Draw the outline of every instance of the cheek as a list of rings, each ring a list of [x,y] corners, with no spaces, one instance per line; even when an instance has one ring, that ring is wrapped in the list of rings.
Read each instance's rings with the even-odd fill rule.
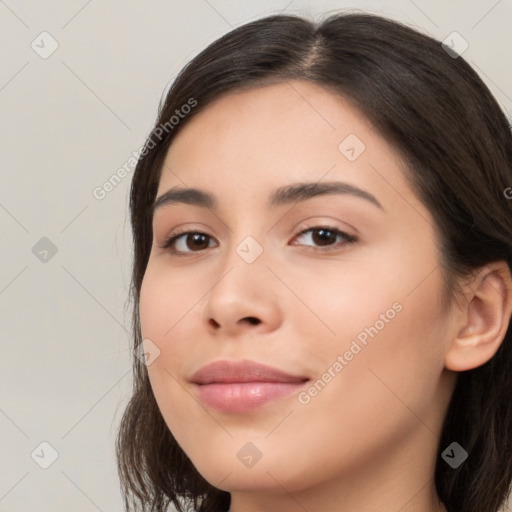
[[[293,420],[289,422],[290,433],[306,422],[310,431],[321,433],[321,438],[351,440],[349,445],[341,443],[333,452],[331,459],[324,464],[334,464],[343,458],[373,456],[390,446],[398,446],[410,432],[417,429],[424,430],[426,424],[434,430],[438,415],[437,406],[438,381],[443,368],[442,359],[442,338],[444,318],[436,296],[440,283],[436,274],[409,296],[410,289],[395,280],[394,286],[390,281],[382,295],[369,295],[365,307],[359,307],[355,300],[365,294],[355,287],[352,302],[345,297],[337,299],[335,305],[341,307],[338,314],[329,316],[337,336],[323,336],[313,349],[308,347],[306,356],[316,376],[310,388],[312,395],[304,396]],[[309,457],[314,458],[318,445],[313,443],[303,446]],[[342,355],[343,363],[337,357]]]
[[[204,359],[204,348],[200,340],[205,338],[205,333],[198,330],[202,322],[200,302],[211,286],[188,273],[166,269],[164,265],[150,260],[140,290],[139,312],[142,340],[148,339],[157,347],[159,355],[147,368],[156,396],[163,389],[177,385],[173,378],[182,379],[184,370],[190,370],[190,363]]]
[[[168,272],[162,272],[154,265],[149,264],[145,274],[140,291],[139,312],[142,338],[156,355],[147,367],[149,377],[157,402],[162,395],[176,392],[175,386],[176,382],[173,377],[178,378],[178,372],[185,357],[190,356],[190,344],[178,343],[190,322],[194,321],[195,312],[192,308],[194,302],[190,288],[178,287]]]
[[[329,267],[325,265],[314,272],[306,272],[307,278],[290,275],[289,282],[294,282],[294,292],[298,298],[303,300],[302,304],[291,297],[289,303],[294,305],[297,330],[305,344],[300,348],[307,353],[307,360],[316,361],[312,367],[317,369],[321,360],[324,364],[350,349],[353,341],[357,340],[361,347],[369,346],[373,337],[382,338],[382,334],[389,330],[389,326],[401,315],[404,294],[394,277],[396,272],[382,265],[374,267],[369,264],[363,265],[361,263],[346,261],[342,265]]]
[[[286,274],[288,282],[293,283],[293,290],[296,296],[303,301],[307,309],[297,302],[295,308],[302,310],[304,322],[308,320],[316,324],[318,337],[327,343],[335,340],[338,349],[344,340],[349,341],[355,336],[378,321],[381,315],[390,310],[387,316],[394,318],[396,309],[392,305],[398,302],[403,305],[409,301],[409,293],[435,265],[435,255],[434,248],[422,247],[421,251],[402,239],[407,239],[405,234],[392,243],[383,235],[379,241],[372,242],[371,246],[360,246],[340,257],[338,261],[313,261],[303,266],[296,265]]]
[[[194,305],[202,295],[201,291],[198,286],[193,286],[180,280],[180,274],[167,271],[161,265],[153,263],[150,260],[142,282],[140,293],[139,309],[141,328],[143,338],[149,338],[159,345],[159,349],[163,349],[162,343],[173,337],[190,322],[194,314]]]
[[[309,298],[308,307],[315,315],[303,315],[297,326],[301,333],[306,332],[309,324],[316,326],[304,339],[304,357],[316,378],[321,380],[318,386],[321,390],[312,400],[319,406],[332,407],[334,403],[342,416],[349,409],[353,418],[364,418],[378,410],[395,410],[397,416],[412,416],[403,403],[426,411],[435,397],[439,378],[443,370],[443,348],[449,334],[447,328],[448,312],[441,310],[441,276],[438,270],[430,272],[435,265],[435,251],[398,251],[394,254],[383,252],[373,268],[369,265],[364,270],[353,267],[342,273],[316,274],[314,280],[308,278],[298,290],[301,296]]]

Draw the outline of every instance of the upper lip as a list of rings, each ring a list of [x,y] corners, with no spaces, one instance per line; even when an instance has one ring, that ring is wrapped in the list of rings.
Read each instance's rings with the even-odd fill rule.
[[[303,382],[310,379],[304,376],[289,374],[277,368],[268,366],[251,360],[219,360],[206,365],[199,369],[191,378],[191,382],[198,384],[225,383],[262,382]]]

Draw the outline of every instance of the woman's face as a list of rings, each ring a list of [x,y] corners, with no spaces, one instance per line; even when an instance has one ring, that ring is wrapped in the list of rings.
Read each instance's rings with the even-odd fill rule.
[[[308,489],[330,486],[341,491],[347,483],[357,484],[356,494],[390,479],[413,482],[404,503],[418,493],[432,478],[440,429],[453,385],[453,373],[444,370],[444,357],[450,336],[450,310],[442,307],[442,283],[432,217],[406,183],[397,155],[361,113],[340,96],[310,83],[298,81],[223,96],[195,116],[176,137],[167,155],[156,198],[175,188],[195,188],[213,199],[208,206],[181,196],[160,204],[153,216],[153,244],[140,295],[140,321],[149,357],[148,372],[156,400],[171,433],[199,471],[212,485],[232,492],[265,491],[307,496]],[[204,365],[218,361],[248,360],[270,366],[295,377],[294,383],[256,382],[260,374],[243,371],[229,383],[217,376],[215,385],[195,384],[193,376]],[[202,233],[179,236],[169,248],[161,248],[175,231]],[[288,195],[287,189],[308,183],[301,193]],[[322,187],[339,184],[351,187],[328,192]]]

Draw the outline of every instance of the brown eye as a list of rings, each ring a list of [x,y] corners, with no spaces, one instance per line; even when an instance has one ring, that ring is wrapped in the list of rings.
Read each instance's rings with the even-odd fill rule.
[[[321,246],[325,245],[329,245],[336,242],[337,235],[334,231],[325,229],[317,229],[313,230],[312,240],[317,244]]]
[[[208,240],[208,236],[200,233],[193,233],[185,236],[185,243],[186,247],[192,250],[208,248],[208,241],[205,247],[205,240]]]
[[[209,235],[199,232],[182,232],[184,233],[170,235],[166,240],[162,248],[168,249],[173,253],[180,254],[184,254],[192,252],[198,252],[209,247],[209,242],[213,240]]]
[[[313,243],[312,248],[315,250],[322,250],[318,247],[326,247],[326,250],[334,249],[351,244],[357,241],[357,237],[348,234],[336,228],[325,226],[314,226],[316,227],[308,228],[300,233],[297,238],[304,237],[302,238]],[[341,240],[341,243],[336,244],[336,240]],[[310,245],[312,244],[297,244],[300,245]]]

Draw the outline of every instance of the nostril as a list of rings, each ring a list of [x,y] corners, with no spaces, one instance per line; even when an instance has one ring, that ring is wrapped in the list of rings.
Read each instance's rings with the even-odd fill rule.
[[[258,318],[252,317],[246,317],[245,320],[251,324],[254,325],[256,325],[260,323],[260,320]]]

